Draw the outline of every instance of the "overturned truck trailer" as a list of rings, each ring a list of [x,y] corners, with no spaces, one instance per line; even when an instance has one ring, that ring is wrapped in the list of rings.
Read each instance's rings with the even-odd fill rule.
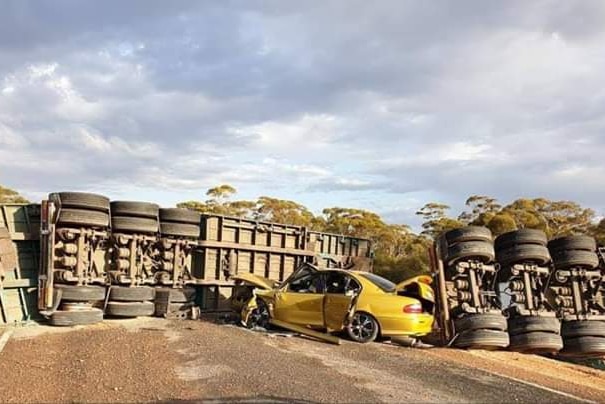
[[[542,230],[522,229],[503,234],[494,239],[488,228],[470,226],[445,232],[438,237],[430,251],[431,265],[436,296],[436,317],[439,327],[441,343],[462,348],[507,349],[527,353],[545,353],[579,357],[605,357],[605,250],[598,247],[593,238],[580,235],[561,237],[548,241]]]
[[[320,266],[372,271],[372,256],[370,242],[364,239],[312,231],[304,227],[215,215],[203,215],[186,209],[162,208],[152,203],[133,201],[112,201],[101,195],[71,192],[52,193],[40,204],[1,204],[0,241],[0,325],[45,318],[55,325],[89,324],[101,321],[104,316],[133,317],[150,315],[188,317],[200,311],[228,310],[228,301],[234,286],[231,276],[246,271],[281,282],[303,262],[310,262]]]

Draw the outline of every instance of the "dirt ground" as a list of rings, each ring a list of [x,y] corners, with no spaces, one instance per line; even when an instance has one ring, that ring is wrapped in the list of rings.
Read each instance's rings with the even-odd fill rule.
[[[0,402],[185,402],[189,401],[292,402],[544,402],[604,401],[605,397],[605,372],[535,356],[504,352],[464,351],[439,348],[421,350],[380,343],[362,345],[346,341],[337,346],[295,336],[289,337],[250,331],[235,326],[215,324],[209,321],[174,321],[147,318],[123,321],[107,321],[95,326],[60,329],[40,326],[16,328],[0,356]]]

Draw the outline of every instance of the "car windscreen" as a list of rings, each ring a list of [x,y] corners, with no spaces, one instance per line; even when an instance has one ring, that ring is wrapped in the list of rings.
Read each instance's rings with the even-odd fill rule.
[[[385,292],[394,292],[397,286],[392,282],[380,276],[376,275],[372,273],[361,273],[359,275],[368,280]]]

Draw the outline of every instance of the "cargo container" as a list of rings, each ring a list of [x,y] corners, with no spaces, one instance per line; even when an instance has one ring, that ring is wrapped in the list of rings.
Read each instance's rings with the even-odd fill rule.
[[[372,267],[370,240],[308,230],[304,227],[218,215],[203,215],[201,222],[201,238],[192,256],[192,284],[197,285],[198,289],[199,304],[203,311],[227,310],[233,284],[228,278],[236,273],[247,272],[282,282],[303,262],[312,262],[322,267],[354,268],[360,270],[371,271]]]

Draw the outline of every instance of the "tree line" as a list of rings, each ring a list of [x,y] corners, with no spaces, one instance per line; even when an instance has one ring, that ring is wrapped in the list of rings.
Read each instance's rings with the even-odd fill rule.
[[[206,193],[207,199],[202,201],[188,201],[177,203],[178,207],[193,209],[203,213],[236,216],[261,221],[270,221],[299,226],[305,226],[313,230],[371,239],[375,253],[375,272],[396,282],[411,276],[428,271],[428,249],[434,237],[444,231],[468,225],[487,226],[495,236],[515,229],[528,228],[543,230],[550,238],[572,234],[587,234],[595,237],[600,244],[605,244],[605,219],[597,217],[594,211],[571,201],[554,201],[543,198],[521,198],[504,205],[494,198],[483,195],[471,195],[465,202],[466,209],[457,215],[452,215],[450,206],[440,203],[432,202],[425,205],[415,213],[423,220],[421,233],[414,233],[408,225],[387,223],[377,214],[368,210],[340,207],[324,208],[320,214],[315,214],[301,204],[294,201],[262,196],[254,200],[239,200],[234,198],[237,191],[232,185],[223,184],[209,189]],[[0,186],[0,202],[27,202],[17,192]]]

